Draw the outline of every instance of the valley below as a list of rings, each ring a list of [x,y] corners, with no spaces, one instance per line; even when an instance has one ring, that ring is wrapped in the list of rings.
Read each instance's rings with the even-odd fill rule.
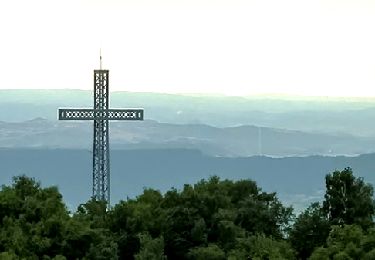
[[[294,206],[297,211],[304,209],[312,202],[321,200],[325,190],[325,175],[336,170],[341,170],[347,167],[351,167],[355,175],[374,185],[375,181],[375,154],[369,154],[353,157],[337,156],[333,157],[319,156],[272,158],[263,156],[243,157],[233,158],[208,156],[197,150],[183,149],[151,149],[121,150],[113,149],[111,153],[111,203],[132,198],[142,193],[143,188],[149,187],[164,192],[173,187],[180,189],[187,183],[195,183],[201,179],[216,175],[223,179],[237,180],[242,179],[250,179],[256,181],[258,185],[268,192],[277,192],[278,196],[284,203]],[[75,149],[41,149],[1,148],[0,153],[0,183],[5,184],[11,183],[12,177],[24,174],[42,182],[42,186],[56,185],[62,193],[67,204],[71,210],[75,210],[78,205],[87,201],[91,197],[92,174],[92,155],[89,150]]]

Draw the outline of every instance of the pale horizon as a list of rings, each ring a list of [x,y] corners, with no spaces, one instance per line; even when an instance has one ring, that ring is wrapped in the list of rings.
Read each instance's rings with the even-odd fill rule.
[[[162,0],[157,2],[148,0],[72,1],[57,2],[38,0],[34,1],[8,1],[0,3],[0,21],[2,25],[2,40],[0,44],[2,59],[0,66],[3,76],[0,89],[92,89],[92,71],[99,68],[99,48],[103,51],[103,69],[110,69],[110,91],[149,92],[179,94],[204,94],[233,96],[276,95],[328,97],[375,97],[375,36],[372,32],[375,25],[375,2],[368,0],[335,0],[307,1],[296,0],[276,1],[255,0],[251,1],[233,0],[172,1]]]
[[[277,99],[284,99],[291,100],[289,99],[304,100],[314,99],[335,100],[359,100],[363,101],[368,100],[372,102],[375,101],[375,96],[355,96],[323,95],[315,94],[317,95],[312,95],[281,93],[256,93],[240,95],[222,93],[206,92],[169,92],[147,91],[118,90],[110,90],[111,93],[117,93],[121,92],[137,94],[143,93],[144,94],[157,94],[174,95],[198,97],[233,97],[254,98]],[[0,91],[58,91],[83,91],[88,92],[93,91],[93,89],[73,88],[58,88],[54,89],[50,88],[17,88],[12,89],[8,88],[2,89],[0,87]]]

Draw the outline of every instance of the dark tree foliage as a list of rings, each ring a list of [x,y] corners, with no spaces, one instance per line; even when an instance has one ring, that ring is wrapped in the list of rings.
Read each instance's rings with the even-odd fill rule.
[[[232,260],[249,259],[295,259],[295,252],[286,241],[282,240],[278,240],[271,237],[268,237],[262,234],[259,234],[245,238],[239,240],[234,249],[230,251],[228,255],[228,259]]]
[[[307,259],[311,254],[315,248],[324,245],[329,234],[330,228],[330,224],[319,203],[313,203],[312,205],[298,216],[291,230],[289,235],[289,239],[293,247],[298,253],[299,259]]]
[[[374,219],[375,207],[373,195],[373,188],[370,184],[366,184],[362,178],[356,178],[350,168],[346,168],[342,171],[335,171],[331,174],[328,174],[325,179],[326,183],[326,191],[322,207],[317,203],[312,204],[307,210],[299,215],[289,234],[289,240],[296,251],[300,259],[307,259],[314,252],[312,258],[317,259],[362,259],[366,254],[359,255],[349,248],[353,247],[357,247],[361,252],[361,245],[354,240],[348,242],[349,247],[346,252],[342,252],[347,245],[340,242],[342,249],[339,253],[333,249],[338,247],[337,243],[337,234],[344,234],[348,235],[358,234],[363,231],[366,232],[374,226]],[[357,228],[349,228],[356,224]],[[368,236],[368,240],[373,236]],[[347,227],[342,229],[339,227]]]
[[[243,238],[253,234],[260,233],[282,239],[283,228],[288,225],[291,217],[292,209],[283,207],[275,195],[262,192],[253,181],[241,181],[235,182],[227,180],[222,181],[215,176],[207,180],[203,180],[194,185],[185,185],[181,191],[174,189],[169,190],[164,196],[157,191],[150,189],[146,189],[143,194],[132,200],[123,201],[116,205],[109,213],[109,228],[117,240],[119,256],[124,259],[130,259],[140,251],[144,252],[138,235],[147,233],[151,239],[157,239],[163,236],[164,254],[170,259],[190,259],[194,256],[212,252],[221,252],[225,254],[235,247],[239,238]],[[253,222],[248,221],[250,217],[254,218]],[[217,246],[221,250],[216,250]]]
[[[166,210],[165,223],[163,232],[166,244],[166,254],[174,259],[185,259],[191,248],[197,248],[206,247],[210,244],[216,244],[226,252],[234,248],[238,239],[254,234],[260,233],[282,239],[283,228],[288,225],[291,217],[292,209],[283,207],[274,194],[268,194],[261,191],[253,181],[243,181],[235,182],[227,180],[223,181],[214,176],[207,181],[203,180],[194,185],[185,185],[184,189],[180,192],[173,190],[166,193],[164,200],[161,206]],[[199,249],[198,253],[204,249]]]
[[[14,178],[12,187],[3,186],[0,195],[0,252],[9,252],[21,257],[33,259],[42,259],[43,256],[58,255],[64,246],[63,242],[66,235],[67,224],[70,219],[65,206],[62,201],[62,197],[55,187],[45,188],[41,188],[40,184],[31,179],[24,176]]]
[[[327,245],[324,247],[320,247],[316,249],[311,256],[310,259],[314,260],[327,259],[361,259],[370,260],[374,259],[375,253],[375,230],[373,229],[368,230],[368,232],[364,232],[360,226],[354,225],[344,225],[342,226],[333,226],[331,231],[327,240]]]
[[[0,192],[0,252],[16,256],[14,259],[49,259],[55,257],[55,259],[112,259],[104,252],[110,251],[115,253],[115,258],[117,258],[115,247],[118,245],[113,241],[108,241],[111,236],[95,227],[98,221],[96,219],[100,216],[97,212],[93,212],[89,206],[84,207],[87,211],[82,213],[80,209],[72,218],[69,214],[56,187],[43,188],[34,180],[25,176],[20,176],[13,179],[13,185],[9,187],[3,186]]]
[[[222,180],[215,176],[192,185],[185,185],[182,190],[172,189],[163,194],[154,189],[145,189],[139,197],[122,201],[109,210],[104,202],[92,200],[79,206],[74,214],[68,212],[56,187],[44,188],[32,179],[22,176],[14,178],[12,186],[2,186],[0,193],[0,259],[134,259],[138,260],[149,259],[202,259],[206,260],[213,259],[296,259],[375,259],[375,233],[373,227],[373,209],[372,187],[361,180],[353,177],[350,169],[346,169],[342,172],[336,172],[326,177],[327,189],[323,208],[317,202],[299,215],[291,228],[292,208],[283,206],[274,193],[263,192],[253,181],[247,180],[234,181]],[[361,207],[356,206],[354,201],[358,202]]]
[[[373,226],[373,220],[375,212],[375,205],[373,195],[373,187],[369,184],[365,183],[362,178],[357,178],[354,176],[351,168],[347,168],[342,171],[334,171],[333,173],[326,176],[326,190],[325,199],[323,203],[323,210],[327,215],[331,225],[350,225],[355,224],[360,226],[365,230],[372,226]]]

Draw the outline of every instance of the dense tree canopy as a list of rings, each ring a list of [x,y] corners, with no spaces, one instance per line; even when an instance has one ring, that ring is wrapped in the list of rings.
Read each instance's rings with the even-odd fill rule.
[[[351,168],[347,168],[342,171],[335,171],[331,174],[326,175],[326,192],[324,198],[323,205],[318,203],[314,203],[304,212],[298,216],[290,232],[289,240],[296,251],[299,258],[307,259],[313,252],[312,259],[362,259],[368,250],[361,250],[362,244],[358,242],[363,234],[367,234],[366,239],[375,239],[374,232],[371,231],[374,226],[375,206],[372,185],[365,183],[363,179],[354,176]],[[344,241],[337,241],[339,233],[348,235],[348,240]],[[350,249],[356,247],[361,253],[356,253]],[[350,234],[358,239],[350,240]],[[349,251],[344,252],[347,245]]]
[[[181,192],[173,188],[163,196],[156,190],[146,189],[143,194],[133,200],[123,201],[116,205],[109,214],[111,218],[109,228],[119,239],[119,255],[123,258],[130,258],[147,245],[141,246],[138,234],[146,233],[164,245],[164,254],[171,259],[194,259],[208,255],[221,255],[226,256],[241,240],[260,233],[270,237],[283,239],[283,229],[289,224],[292,214],[292,209],[283,206],[274,193],[269,194],[261,191],[253,181],[239,181],[235,182],[227,180],[223,181],[216,177],[212,177],[207,181],[203,180],[194,185],[185,185]]]
[[[163,194],[156,190],[146,189],[138,197],[120,202],[108,211],[104,202],[91,200],[79,206],[75,213],[68,212],[56,187],[43,188],[38,182],[25,176],[15,177],[11,186],[2,186],[0,193],[0,259],[134,259],[138,260],[151,259],[200,259],[209,260],[232,259],[339,259],[374,259],[375,253],[374,204],[372,186],[353,176],[352,170],[348,168],[341,172],[336,171],[326,177],[327,190],[323,203],[314,203],[295,219],[291,207],[285,207],[278,199],[275,193],[264,192],[252,180],[221,180],[215,176],[192,185],[187,184],[180,190],[172,189]]]
[[[300,258],[305,259],[312,253],[315,248],[325,244],[325,242],[329,234],[330,228],[330,224],[319,203],[314,203],[298,216],[291,230],[289,235],[289,239],[292,245],[296,250]]]
[[[373,225],[373,219],[375,212],[375,205],[373,197],[373,188],[371,185],[364,183],[363,178],[356,178],[350,168],[347,168],[342,171],[334,171],[333,173],[326,176],[326,190],[325,199],[323,205],[323,209],[327,215],[330,223],[334,225],[355,224],[360,226],[365,229],[366,229]]]
[[[345,225],[343,226],[334,226],[331,231],[327,240],[327,245],[324,247],[320,247],[315,250],[312,255],[310,259],[314,260],[329,259],[375,259],[375,230],[371,228],[368,232],[364,232],[360,226],[354,225]]]

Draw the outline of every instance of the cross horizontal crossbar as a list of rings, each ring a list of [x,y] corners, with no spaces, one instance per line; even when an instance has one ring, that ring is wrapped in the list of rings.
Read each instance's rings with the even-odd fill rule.
[[[107,109],[103,110],[89,109],[77,109],[66,108],[58,110],[59,120],[143,120],[143,109]]]

